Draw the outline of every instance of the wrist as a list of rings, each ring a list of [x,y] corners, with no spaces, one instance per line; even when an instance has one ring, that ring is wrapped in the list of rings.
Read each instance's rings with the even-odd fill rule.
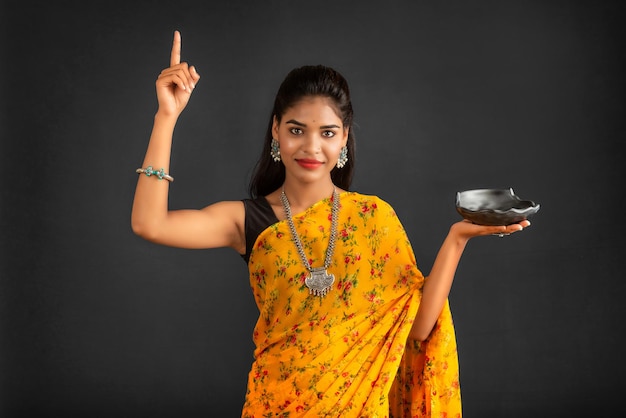
[[[447,238],[458,246],[463,247],[465,246],[471,237],[462,231],[462,225],[455,223],[450,227]]]
[[[179,114],[174,114],[170,112],[162,111],[164,110],[159,109],[156,113],[154,117],[155,121],[155,123],[159,123],[170,124],[175,125],[179,116]]]

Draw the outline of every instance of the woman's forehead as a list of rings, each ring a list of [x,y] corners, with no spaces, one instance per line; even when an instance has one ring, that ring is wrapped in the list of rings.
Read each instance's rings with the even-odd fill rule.
[[[307,96],[297,101],[291,106],[284,111],[283,118],[288,119],[294,118],[300,122],[318,123],[325,124],[331,121],[337,125],[337,121],[341,122],[341,118],[338,114],[334,101],[328,97],[318,96]]]

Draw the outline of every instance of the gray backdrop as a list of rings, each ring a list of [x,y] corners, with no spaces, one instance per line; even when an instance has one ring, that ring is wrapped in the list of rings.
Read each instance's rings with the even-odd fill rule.
[[[238,417],[252,352],[251,333],[257,315],[243,262],[232,250],[194,251],[158,247],[132,235],[129,218],[137,167],[141,165],[156,108],[154,80],[168,64],[172,33],[177,28],[183,33],[183,59],[195,64],[203,77],[176,129],[172,165],[171,208],[198,208],[218,200],[243,198],[253,164],[257,159],[275,91],[286,72],[297,65],[324,63],[340,70],[352,85],[358,149],[355,191],[381,196],[395,207],[409,233],[421,269],[427,273],[450,224],[460,219],[454,209],[455,191],[483,187],[513,187],[517,194],[543,205],[527,232],[504,239],[489,237],[472,240],[460,265],[451,296],[458,338],[465,417],[525,417],[606,416],[623,404],[624,278],[624,132],[624,44],[619,26],[625,16],[623,2],[545,1],[234,1],[188,2],[110,1],[2,2],[0,179],[0,417]]]

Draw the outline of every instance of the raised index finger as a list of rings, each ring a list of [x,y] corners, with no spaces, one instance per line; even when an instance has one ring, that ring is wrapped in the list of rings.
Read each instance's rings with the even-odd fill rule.
[[[170,67],[175,65],[180,64],[181,56],[181,35],[179,31],[175,31],[171,53],[170,63]]]

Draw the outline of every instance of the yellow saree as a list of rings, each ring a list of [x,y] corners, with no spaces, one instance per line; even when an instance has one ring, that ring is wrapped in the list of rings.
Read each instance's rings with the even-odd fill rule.
[[[340,196],[337,243],[332,264],[328,270],[336,276],[333,288],[324,298],[311,295],[303,282],[307,272],[300,260],[286,221],[274,223],[260,233],[249,254],[248,264],[251,284],[260,315],[254,331],[255,359],[250,372],[242,418],[283,417],[460,417],[461,412],[456,345],[451,315],[447,303],[429,339],[421,343],[407,338],[420,302],[424,278],[417,267],[408,238],[393,209],[379,198],[346,191]],[[330,229],[331,203],[327,198],[292,218],[313,267],[323,265]]]

